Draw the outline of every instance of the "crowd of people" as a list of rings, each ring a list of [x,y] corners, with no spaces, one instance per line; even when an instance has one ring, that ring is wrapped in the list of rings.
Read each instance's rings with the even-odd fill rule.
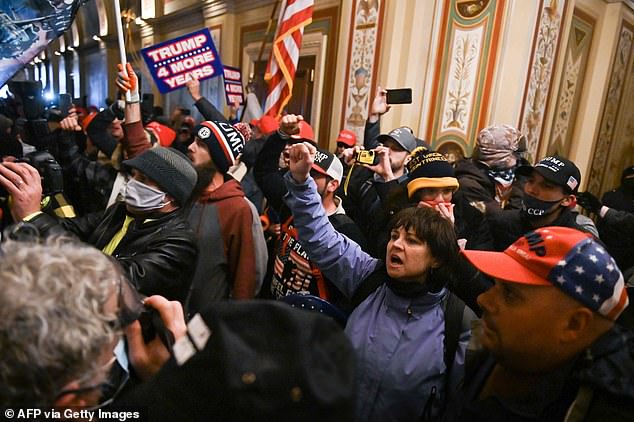
[[[147,420],[275,420],[438,421],[634,421],[634,318],[627,304],[634,288],[634,165],[623,170],[621,185],[601,198],[580,190],[582,175],[574,161],[555,155],[528,162],[524,135],[509,124],[481,129],[471,158],[441,154],[407,127],[381,129],[381,116],[389,111],[385,90],[377,87],[361,143],[348,129],[338,134],[333,152],[320,147],[310,124],[301,115],[265,116],[245,123],[224,115],[201,94],[199,81],[191,74],[186,87],[203,120],[196,121],[180,106],[168,116],[141,101],[136,74],[130,64],[118,67],[117,85],[122,99],[101,110],[74,106],[47,122],[45,131],[24,115],[27,102],[16,92],[0,109],[0,200],[2,208],[0,323],[0,406],[83,409],[107,420],[131,409],[142,409]]]

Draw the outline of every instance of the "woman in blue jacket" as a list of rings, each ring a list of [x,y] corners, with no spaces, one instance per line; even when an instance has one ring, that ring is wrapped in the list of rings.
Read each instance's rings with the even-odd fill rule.
[[[462,376],[465,350],[470,334],[467,322],[475,317],[467,308],[457,348],[449,375],[443,358],[445,334],[444,304],[450,294],[445,287],[448,271],[457,265],[458,248],[453,226],[436,211],[425,208],[409,208],[397,214],[390,226],[390,237],[384,262],[364,253],[357,244],[334,230],[325,215],[314,181],[309,175],[315,151],[314,147],[308,144],[295,144],[290,150],[291,158],[290,171],[284,176],[289,190],[284,200],[293,213],[300,240],[310,257],[327,277],[335,283],[342,293],[351,298],[378,277],[380,283],[355,309],[349,317],[345,330],[357,354],[356,391],[356,419],[360,421],[408,421],[435,418]]]

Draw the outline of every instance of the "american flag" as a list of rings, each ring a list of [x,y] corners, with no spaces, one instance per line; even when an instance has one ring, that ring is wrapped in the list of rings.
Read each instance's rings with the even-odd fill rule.
[[[269,90],[265,105],[264,114],[278,117],[290,99],[292,94],[293,84],[303,35],[304,27],[312,22],[314,0],[283,0],[281,6],[276,33],[269,62],[265,74],[265,79],[269,84]]]
[[[610,319],[614,319],[628,306],[628,299],[623,276],[612,257],[598,243],[591,239],[586,239],[580,243],[557,263],[548,276],[551,282],[582,303]]]

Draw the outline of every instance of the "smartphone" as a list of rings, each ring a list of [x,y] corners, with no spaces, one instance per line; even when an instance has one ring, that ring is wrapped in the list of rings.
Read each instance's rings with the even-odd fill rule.
[[[412,88],[403,88],[401,89],[387,89],[386,100],[387,104],[412,104]]]
[[[72,105],[72,99],[70,95],[68,94],[60,94],[59,97],[58,107],[60,111],[60,115],[61,119],[66,118]]]

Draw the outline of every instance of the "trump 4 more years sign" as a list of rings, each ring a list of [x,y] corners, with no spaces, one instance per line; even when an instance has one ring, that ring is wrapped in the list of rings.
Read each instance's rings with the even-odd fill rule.
[[[223,67],[209,31],[207,28],[142,49],[142,54],[147,65],[160,92],[167,93],[185,86],[191,72],[199,81],[223,75]]]
[[[228,105],[236,104],[243,105],[244,103],[244,98],[242,84],[242,78],[240,69],[238,68],[228,66],[224,66],[224,76],[226,99]]]

